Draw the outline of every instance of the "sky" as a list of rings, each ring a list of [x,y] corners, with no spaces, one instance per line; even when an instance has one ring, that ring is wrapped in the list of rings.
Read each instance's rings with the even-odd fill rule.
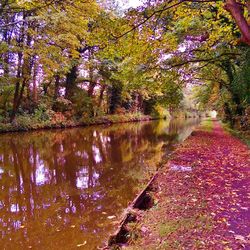
[[[131,8],[131,7],[135,8],[141,5],[142,5],[142,0],[118,0],[116,1],[120,2],[123,7],[123,8],[128,9],[126,8]]]
[[[141,1],[139,0],[129,0],[128,2],[128,6],[131,7],[139,7],[137,6],[141,5]]]

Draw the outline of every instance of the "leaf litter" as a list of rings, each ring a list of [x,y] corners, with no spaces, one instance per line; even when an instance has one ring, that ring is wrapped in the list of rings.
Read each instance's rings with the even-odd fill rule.
[[[250,197],[249,193],[250,181],[250,152],[247,146],[238,139],[225,132],[218,121],[213,121],[213,128],[210,132],[201,126],[197,131],[185,141],[178,148],[172,156],[168,164],[162,168],[154,183],[158,187],[158,191],[154,194],[157,205],[142,215],[137,225],[138,229],[142,229],[137,239],[130,242],[130,249],[221,249],[225,250],[236,249],[250,249]]]

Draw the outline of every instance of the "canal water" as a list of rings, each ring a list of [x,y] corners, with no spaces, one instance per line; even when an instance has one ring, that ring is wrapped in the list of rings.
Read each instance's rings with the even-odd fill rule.
[[[188,120],[156,121],[118,124],[109,126],[104,125],[60,130],[51,130],[31,132],[2,134],[0,140],[0,249],[7,249],[97,249],[108,237],[113,230],[122,212],[135,197],[145,181],[150,178],[166,155],[173,150],[173,146],[187,137],[199,121],[190,119]]]

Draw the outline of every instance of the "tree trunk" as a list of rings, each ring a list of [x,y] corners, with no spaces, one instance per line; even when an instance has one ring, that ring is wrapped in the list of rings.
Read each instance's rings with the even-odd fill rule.
[[[77,75],[78,65],[74,65],[67,74],[66,77],[66,84],[65,97],[70,100],[73,96],[74,92],[74,90],[76,87],[76,83]]]
[[[21,73],[21,68],[22,54],[20,51],[18,54],[18,64],[17,75],[16,75],[18,80],[15,86],[15,90],[14,94],[13,105],[11,116],[11,121],[13,121],[15,117],[18,107],[17,103],[18,103],[19,94]]]
[[[117,108],[117,107],[121,105],[121,98],[122,90],[122,86],[121,82],[118,81],[113,83],[109,90],[110,94],[109,103],[109,108],[110,114],[114,114]]]
[[[234,125],[234,120],[233,115],[228,103],[226,102],[223,107],[225,116],[225,120],[230,122],[230,126],[233,127]]]
[[[38,66],[36,61],[36,57],[34,60],[35,60],[34,63],[33,68],[34,66],[33,71],[33,77],[32,86],[33,84],[32,88],[33,102],[36,103],[37,103],[38,99],[37,90],[37,76]]]
[[[96,87],[96,83],[92,82],[89,83],[88,92],[88,96],[91,97],[93,96],[95,85]]]
[[[20,86],[20,82],[18,81],[15,86],[15,90],[14,94],[13,105],[11,116],[11,121],[13,121],[16,115],[17,110],[18,106],[17,104],[18,102],[19,90]]]
[[[31,44],[32,39],[30,35],[27,32],[28,27],[22,27],[22,32],[19,38],[19,46],[23,46],[24,51],[20,52],[18,52],[18,64],[17,75],[18,81],[15,87],[15,90],[13,104],[13,108],[11,116],[11,121],[13,121],[16,115],[16,113],[20,105],[22,100],[25,87],[29,84],[29,82],[31,75],[32,68],[31,59],[30,55],[27,53],[25,53],[24,46],[25,45],[29,48]],[[25,15],[22,16],[24,20],[28,17]]]
[[[60,77],[61,76],[57,75],[55,77],[55,81],[54,96],[54,100],[56,100],[57,99],[59,95],[60,81]]]
[[[89,70],[89,78],[90,82],[89,80],[88,95],[90,97],[92,97],[94,92],[94,87],[95,89],[96,83],[94,81],[94,70],[92,56],[93,53],[91,49],[89,51],[89,63],[90,61]]]
[[[235,21],[242,35],[242,37],[241,41],[249,45],[250,45],[250,27],[247,21],[244,16],[244,11],[241,5],[234,0],[226,0],[225,7],[226,10],[230,12],[231,15]],[[247,8],[249,8],[249,4],[248,2]]]
[[[102,104],[104,94],[105,88],[106,90],[106,85],[102,85],[101,87],[99,99],[98,103],[98,107],[100,108]]]

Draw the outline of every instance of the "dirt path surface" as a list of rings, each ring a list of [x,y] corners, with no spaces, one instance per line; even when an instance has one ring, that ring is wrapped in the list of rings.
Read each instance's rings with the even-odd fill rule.
[[[167,165],[162,168],[156,180],[157,191],[153,194],[155,199],[155,205],[149,210],[143,212],[139,222],[134,226],[134,230],[139,234],[139,238],[130,242],[128,249],[207,249],[217,250],[244,249],[250,249],[250,152],[247,146],[237,139],[224,131],[219,122],[213,121],[210,125],[203,126],[196,130],[192,134],[176,151]]]

